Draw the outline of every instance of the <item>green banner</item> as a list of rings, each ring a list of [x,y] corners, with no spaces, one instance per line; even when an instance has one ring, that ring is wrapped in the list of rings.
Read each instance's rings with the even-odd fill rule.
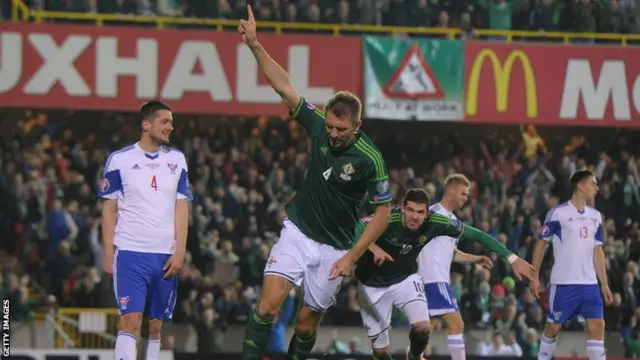
[[[365,95],[365,111],[367,117],[394,120],[411,120],[442,121],[463,120],[464,116],[464,42],[455,40],[403,39],[366,36],[363,40]]]

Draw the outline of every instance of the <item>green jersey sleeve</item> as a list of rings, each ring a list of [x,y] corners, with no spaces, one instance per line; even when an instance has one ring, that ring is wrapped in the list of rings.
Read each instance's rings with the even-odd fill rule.
[[[427,219],[432,227],[434,228],[434,236],[448,236],[454,238],[460,238],[463,236],[465,228],[463,223],[459,220],[450,218],[446,216],[434,213],[431,213]]]
[[[372,204],[383,204],[391,202],[392,198],[388,178],[388,174],[384,160],[380,151],[374,148],[369,144],[358,139],[355,144],[369,159],[366,173],[364,178],[369,196],[369,202]]]
[[[301,97],[300,101],[294,112],[289,114],[304,127],[311,136],[314,136],[324,131],[325,123],[325,113]]]
[[[512,254],[509,250],[496,239],[490,235],[478,229],[468,225],[463,225],[463,229],[462,240],[471,240],[476,242],[480,244],[485,248],[503,257],[507,257]]]
[[[436,233],[439,237],[443,235],[464,240],[470,240],[478,243],[487,249],[503,257],[511,256],[511,252],[506,248],[497,240],[490,235],[481,231],[478,229],[465,224],[459,220],[449,218],[439,214],[430,214],[428,219],[435,228],[436,226]]]

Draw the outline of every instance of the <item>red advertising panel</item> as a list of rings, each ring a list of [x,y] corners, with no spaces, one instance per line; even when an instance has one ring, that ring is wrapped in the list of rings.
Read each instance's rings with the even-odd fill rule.
[[[98,27],[43,24],[3,24],[0,33],[0,107],[82,108],[86,109],[137,110],[144,101],[155,98],[168,102],[177,112],[249,115],[283,115],[285,111],[280,99],[259,73],[256,61],[237,33],[193,30],[165,30],[119,27]],[[362,93],[361,43],[359,38],[304,35],[282,35],[260,34],[259,39],[272,56],[288,71],[296,88],[311,102],[321,104],[336,90],[349,90],[358,94]]]
[[[632,47],[548,45],[526,44],[508,44],[488,42],[467,42],[465,46],[465,94],[466,120],[476,122],[505,123],[531,123],[549,125],[612,126],[617,127],[640,127],[640,50]]]

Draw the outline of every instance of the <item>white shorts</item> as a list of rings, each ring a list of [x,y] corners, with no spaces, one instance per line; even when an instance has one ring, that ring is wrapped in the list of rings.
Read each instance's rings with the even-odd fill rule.
[[[316,312],[325,312],[335,301],[335,297],[340,288],[342,277],[329,281],[330,270],[334,262],[343,256],[347,251],[334,248],[328,245],[317,242],[304,235],[290,220],[284,220],[279,240],[275,243],[272,249],[264,271],[264,275],[275,275],[285,278],[297,286],[303,285],[304,303]]]
[[[412,325],[422,321],[430,321],[427,302],[421,277],[417,274],[413,274],[401,282],[385,288],[370,287],[360,284],[358,297],[360,303],[362,320],[366,331],[369,338],[372,342],[373,348],[378,349],[388,347],[390,343],[389,338],[388,329],[391,324],[391,319],[392,311],[394,306],[399,309],[405,314]]]

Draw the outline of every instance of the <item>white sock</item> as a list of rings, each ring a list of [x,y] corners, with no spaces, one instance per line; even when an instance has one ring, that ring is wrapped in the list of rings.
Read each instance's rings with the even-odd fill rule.
[[[149,339],[148,341],[146,355],[146,360],[158,360],[159,358],[160,352],[161,342],[160,338],[156,339]]]
[[[606,353],[604,345],[604,341],[600,340],[586,340],[586,347],[587,353],[589,360],[604,360],[606,357]]]
[[[548,360],[552,359],[557,343],[555,338],[549,338],[543,335],[542,334],[540,341],[540,346],[538,355],[537,360]]]
[[[115,349],[115,360],[135,360],[136,354],[136,336],[130,333],[126,332],[118,332],[116,340]]]
[[[466,358],[465,345],[464,340],[462,334],[457,334],[453,335],[448,335],[447,340],[448,347],[452,360],[465,360]]]

